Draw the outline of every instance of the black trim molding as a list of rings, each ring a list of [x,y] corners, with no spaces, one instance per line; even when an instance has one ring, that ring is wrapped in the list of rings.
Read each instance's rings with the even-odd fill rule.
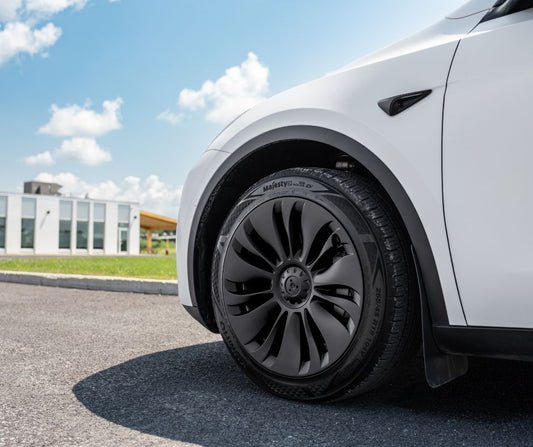
[[[448,354],[475,356],[517,360],[533,361],[533,329],[498,328],[488,327],[480,327],[468,326],[464,327],[456,326],[445,326],[433,325],[433,334],[440,349]]]
[[[495,19],[515,13],[528,9],[533,8],[533,0],[510,0],[504,1],[498,0],[490,11],[483,17],[480,23],[486,22]]]

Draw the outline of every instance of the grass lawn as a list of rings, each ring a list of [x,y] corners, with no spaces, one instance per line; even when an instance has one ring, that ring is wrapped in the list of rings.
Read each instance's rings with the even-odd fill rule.
[[[68,257],[32,258],[0,259],[0,270],[49,273],[73,274],[128,277],[156,279],[176,279],[176,262],[174,256],[156,257],[129,257],[125,256],[107,257],[96,257]]]

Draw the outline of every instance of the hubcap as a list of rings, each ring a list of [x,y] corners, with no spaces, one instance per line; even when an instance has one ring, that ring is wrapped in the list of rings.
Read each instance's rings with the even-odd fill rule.
[[[281,297],[285,304],[291,307],[298,307],[306,302],[311,295],[312,285],[310,275],[303,269],[297,266],[290,266],[283,271],[280,277],[280,291]]]
[[[352,240],[337,218],[322,206],[310,200],[292,197],[285,197],[266,202],[256,207],[238,226],[229,241],[222,267],[222,294],[231,327],[238,340],[255,361],[272,372],[291,377],[300,377],[315,374],[327,368],[342,356],[353,340],[360,320],[362,306],[363,276],[359,259]]]

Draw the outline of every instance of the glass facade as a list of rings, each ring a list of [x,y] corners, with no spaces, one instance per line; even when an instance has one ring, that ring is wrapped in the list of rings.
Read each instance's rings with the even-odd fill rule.
[[[21,223],[21,248],[32,249],[34,248],[35,226],[36,200],[33,198],[22,198]]]
[[[127,205],[118,205],[118,220],[119,242],[119,252],[124,253],[128,251],[129,228],[130,214],[130,207]]]
[[[7,197],[3,196],[0,196],[0,249],[5,249],[6,229],[7,204]]]
[[[77,202],[77,217],[76,240],[76,249],[88,249],[88,240],[89,218],[89,202]]]
[[[59,249],[70,249],[71,247],[72,216],[72,210],[73,208],[72,201],[66,201],[60,200],[60,210],[59,233]]]
[[[105,204],[101,203],[95,203],[93,211],[94,211],[93,234],[93,249],[104,249],[105,229]]]
[[[0,217],[0,249],[5,249],[5,245],[6,227],[6,218],[4,217]]]
[[[72,221],[60,220],[59,225],[59,249],[71,249],[71,233]]]
[[[123,228],[119,227],[119,251],[120,253],[124,253],[128,251],[128,239],[129,229],[127,228]]]
[[[94,222],[94,231],[93,248],[95,249],[99,249],[103,250],[104,248],[105,222]]]

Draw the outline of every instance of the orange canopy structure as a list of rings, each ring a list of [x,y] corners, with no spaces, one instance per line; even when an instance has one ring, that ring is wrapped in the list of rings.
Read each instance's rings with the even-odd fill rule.
[[[172,218],[141,210],[140,213],[140,227],[146,230],[147,234],[147,250],[148,254],[152,253],[152,230],[169,231],[175,231],[177,227],[177,220]],[[168,238],[166,241],[167,249],[168,254]]]

